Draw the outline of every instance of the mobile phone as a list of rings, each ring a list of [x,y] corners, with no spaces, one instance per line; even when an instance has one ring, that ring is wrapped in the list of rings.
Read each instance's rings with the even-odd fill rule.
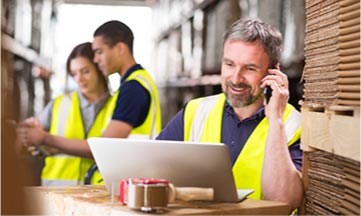
[[[45,157],[50,155],[50,154],[45,148],[41,146],[37,146],[37,152],[38,150],[40,155]]]
[[[266,104],[268,104],[271,96],[272,96],[272,88],[270,86],[266,86],[266,89],[265,87],[263,93],[266,100]]]
[[[268,104],[271,96],[272,96],[272,88],[270,86],[266,86],[266,87],[263,92],[264,96],[266,100],[266,104]],[[272,66],[274,67],[268,68],[271,69],[276,69],[276,65]]]

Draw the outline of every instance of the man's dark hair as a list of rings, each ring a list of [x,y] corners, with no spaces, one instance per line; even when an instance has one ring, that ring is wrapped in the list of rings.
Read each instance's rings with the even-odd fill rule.
[[[94,33],[94,37],[98,36],[102,36],[104,40],[105,43],[111,47],[112,47],[119,42],[125,43],[128,47],[131,53],[133,54],[133,45],[134,37],[131,29],[125,24],[119,21],[113,20],[105,23],[98,27]]]

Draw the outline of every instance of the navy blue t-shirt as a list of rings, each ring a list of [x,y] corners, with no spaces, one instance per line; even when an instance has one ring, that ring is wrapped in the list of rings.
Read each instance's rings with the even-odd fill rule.
[[[125,82],[126,78],[136,70],[143,69],[141,65],[137,64],[129,69],[121,79],[121,84],[119,88],[119,94],[116,102],[116,106],[113,113],[112,120],[116,120],[126,122],[134,127],[140,126],[145,120],[149,111],[150,103],[151,100],[149,92],[138,82],[134,80],[129,81]]]
[[[241,121],[239,119],[235,113],[232,107],[226,102],[225,107],[223,114],[221,142],[227,145],[229,149],[232,164],[234,164],[237,158],[244,146],[247,140],[256,127],[261,121],[265,117],[264,108],[262,108],[254,115],[248,118]],[[161,140],[173,140],[180,141],[184,140],[184,133],[183,129],[184,123],[184,109],[182,109],[168,124],[161,132],[156,139]],[[293,144],[293,145],[289,147],[289,151],[293,162],[297,169],[300,170],[302,169],[302,151],[300,148],[300,139]]]

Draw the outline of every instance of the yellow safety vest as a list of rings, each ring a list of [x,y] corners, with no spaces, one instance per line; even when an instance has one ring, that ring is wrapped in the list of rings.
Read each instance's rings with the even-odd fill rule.
[[[87,135],[85,133],[81,113],[80,104],[77,92],[74,92],[62,95],[56,98],[54,101],[52,112],[52,119],[49,134],[61,136],[66,138],[77,139],[84,139],[92,137],[100,137],[110,121],[118,94],[118,92],[114,95],[109,97],[107,101],[97,115]],[[43,185],[76,185],[83,184],[85,175],[90,166],[94,163],[94,160],[71,155],[65,154],[58,154],[51,156],[47,156],[45,159],[45,164],[41,176]]]
[[[190,101],[185,108],[184,115],[184,141],[190,141],[213,142],[221,142],[221,131],[223,110],[226,99],[225,95],[222,93],[211,97],[200,98]],[[233,167],[233,173],[237,190],[238,189],[253,189],[256,191],[248,197],[261,200],[262,196],[261,179],[266,139],[268,132],[268,121],[266,116],[257,126],[248,139],[244,146]],[[300,114],[292,105],[287,104],[284,114],[285,130],[289,147],[300,138],[301,127],[300,129]]]
[[[140,126],[133,128],[128,138],[139,139],[152,139],[156,137],[160,132],[162,127],[160,103],[156,86],[154,82],[148,73],[143,69],[139,69],[130,74],[125,81],[126,82],[133,80],[137,81],[149,92],[151,99],[149,110],[146,118],[144,122]]]
[[[140,69],[135,71],[129,75],[125,81],[126,82],[133,80],[137,81],[149,92],[151,99],[150,107],[146,118],[144,122],[139,126],[132,129],[128,137],[128,138],[133,139],[152,139],[156,137],[159,133],[162,127],[161,122],[161,117],[160,104],[156,87],[152,79],[149,75],[144,69]],[[97,169],[91,178],[91,184],[100,184],[104,184],[104,180],[100,183],[98,182],[101,178],[100,174]]]

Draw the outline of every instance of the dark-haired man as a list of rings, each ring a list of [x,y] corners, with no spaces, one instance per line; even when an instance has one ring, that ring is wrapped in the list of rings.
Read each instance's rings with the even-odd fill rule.
[[[94,33],[94,38],[92,46],[95,53],[94,61],[97,63],[103,74],[107,76],[113,73],[118,73],[121,77],[121,84],[119,89],[117,103],[111,120],[103,135],[104,137],[127,138],[125,137],[148,138],[153,138],[161,131],[161,118],[160,105],[157,90],[153,80],[147,72],[141,65],[136,63],[133,54],[133,43],[134,37],[130,28],[125,24],[119,21],[109,21],[98,27]]]
[[[119,89],[116,93],[116,104],[110,121],[108,125],[101,135],[104,137],[119,138],[123,138],[134,137],[140,139],[150,139],[155,137],[161,130],[161,117],[160,106],[157,89],[153,80],[148,73],[141,65],[137,64],[133,56],[133,34],[130,28],[122,22],[116,21],[110,21],[101,25],[94,33],[94,40],[92,46],[94,53],[94,60],[98,65],[104,75],[107,76],[113,73],[119,73],[121,77],[121,84]],[[86,140],[82,139],[69,139],[59,136],[46,136],[41,127],[30,127],[24,132],[26,134],[23,142],[27,145],[47,145],[58,148],[62,152],[69,153],[70,148],[77,147],[70,153],[83,157],[92,158],[92,154],[89,146]]]

